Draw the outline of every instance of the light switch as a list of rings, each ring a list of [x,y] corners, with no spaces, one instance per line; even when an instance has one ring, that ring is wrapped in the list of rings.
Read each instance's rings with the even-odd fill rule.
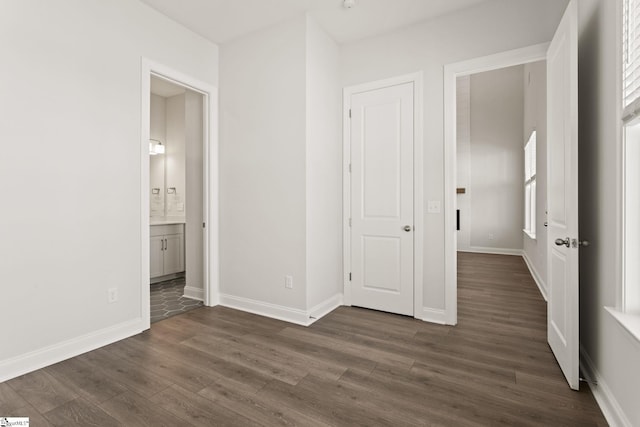
[[[428,201],[427,204],[427,212],[433,214],[439,214],[441,211],[441,202],[439,201]]]

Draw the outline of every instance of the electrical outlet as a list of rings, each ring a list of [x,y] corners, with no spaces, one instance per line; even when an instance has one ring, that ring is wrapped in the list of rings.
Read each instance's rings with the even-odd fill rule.
[[[286,275],[285,278],[285,288],[289,289],[293,289],[293,280],[292,276],[288,275]]]
[[[109,288],[108,291],[108,303],[113,303],[118,301],[118,288]]]

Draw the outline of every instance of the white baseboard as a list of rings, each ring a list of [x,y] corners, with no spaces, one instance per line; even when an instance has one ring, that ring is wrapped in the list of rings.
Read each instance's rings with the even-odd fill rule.
[[[324,301],[307,311],[292,308],[255,300],[225,294],[221,294],[219,305],[255,314],[280,320],[304,326],[309,326],[335,309],[343,304],[343,294],[337,294]]]
[[[150,283],[151,285],[165,281],[185,277],[185,273],[183,272],[179,272],[181,273],[175,273],[163,276],[159,276],[154,278],[150,278]]]
[[[142,319],[135,319],[59,343],[12,358],[0,362],[0,383],[25,374],[96,349],[137,334],[144,330]]]
[[[509,255],[522,256],[524,250],[520,249],[502,248],[484,247],[470,246],[469,248],[462,250],[463,249],[458,249],[459,252],[482,253],[486,254]]]
[[[202,288],[198,288],[187,286],[185,286],[183,296],[189,298],[201,301],[204,301],[204,291]]]
[[[626,416],[604,380],[600,375],[584,348],[580,345],[580,368],[588,383],[593,395],[609,425],[613,427],[632,427],[631,423]]]
[[[523,258],[534,280],[538,287],[541,294],[545,301],[548,301],[547,296],[547,287],[545,282],[536,269],[531,261],[528,257],[527,253],[523,251]]]
[[[306,311],[255,300],[230,295],[220,294],[220,305],[231,308],[288,322],[300,325],[307,326],[312,323],[308,313]]]
[[[445,310],[439,309],[427,308],[423,307],[422,316],[421,320],[428,322],[445,325],[446,323],[446,314]]]
[[[314,322],[320,319],[338,307],[343,305],[343,294],[337,294],[328,299],[313,307],[308,311],[309,315],[311,321]]]

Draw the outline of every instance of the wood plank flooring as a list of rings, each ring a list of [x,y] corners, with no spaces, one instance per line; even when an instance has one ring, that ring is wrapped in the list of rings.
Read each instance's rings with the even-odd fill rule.
[[[320,426],[601,426],[607,425],[587,386],[576,392],[569,390],[546,342],[546,306],[520,257],[471,254],[459,254],[459,324],[455,327],[434,325],[406,317],[357,308],[341,307],[308,328],[221,307],[197,309],[153,324],[150,331],[0,384],[0,416],[30,416],[32,426],[276,426],[281,425]]]

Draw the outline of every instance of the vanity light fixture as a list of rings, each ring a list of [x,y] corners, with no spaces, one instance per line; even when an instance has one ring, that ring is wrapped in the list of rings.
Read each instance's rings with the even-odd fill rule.
[[[164,154],[165,152],[165,147],[161,142],[161,141],[154,139],[150,139],[149,145],[149,151],[150,155]],[[154,144],[153,141],[157,142],[157,144]]]

